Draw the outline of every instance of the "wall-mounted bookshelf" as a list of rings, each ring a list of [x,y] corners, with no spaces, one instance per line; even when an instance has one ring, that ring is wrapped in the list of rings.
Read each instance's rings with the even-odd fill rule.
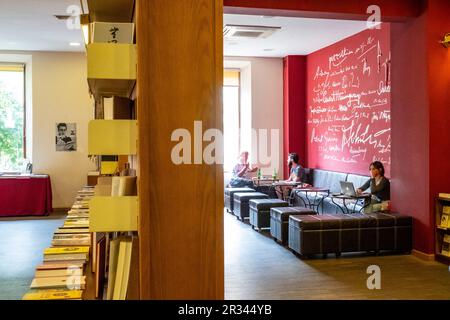
[[[137,165],[137,134],[138,130],[135,110],[137,65],[135,27],[135,0],[84,0],[84,16],[82,22],[88,31],[86,48],[87,56],[87,78],[89,89],[95,100],[96,120],[91,121],[88,126],[88,154],[99,158],[98,168],[99,175],[95,189],[95,194],[90,203],[90,215],[89,230],[93,236],[93,250],[98,249],[105,253],[94,255],[100,259],[93,267],[99,270],[105,270],[103,275],[96,275],[96,279],[103,279],[104,283],[95,283],[96,292],[104,285],[103,298],[98,291],[96,296],[108,300],[139,299],[139,265],[138,208],[139,197],[137,192],[136,179]],[[105,156],[113,157],[121,174],[121,178],[102,175],[101,165],[104,161],[104,171],[107,160],[103,161]],[[105,120],[106,98],[112,98],[113,112],[113,119]],[[116,187],[115,182],[122,179],[126,180],[126,187]],[[101,241],[105,236],[106,242],[102,250]],[[129,170],[123,170],[123,164],[128,164]],[[132,182],[133,188],[128,184]]]
[[[134,196],[114,197],[99,197],[95,196],[90,202],[90,232],[133,232],[138,230],[138,197]]]
[[[113,0],[115,1],[107,0],[88,0],[87,2],[89,11],[90,21],[117,22],[131,22],[134,20],[135,6],[135,0]]]
[[[440,262],[450,265],[450,201],[449,197],[438,196],[436,200],[436,232],[435,239],[436,243],[435,248],[435,259]]]
[[[137,120],[93,120],[89,122],[88,129],[88,155],[136,155],[137,151]]]
[[[88,84],[91,92],[96,100],[104,96],[117,96],[130,98],[136,83],[136,46],[133,44],[92,43],[87,45]]]

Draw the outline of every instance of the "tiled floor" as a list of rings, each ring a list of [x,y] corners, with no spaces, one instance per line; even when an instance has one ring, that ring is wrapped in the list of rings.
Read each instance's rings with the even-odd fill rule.
[[[42,262],[42,255],[43,249],[49,246],[54,230],[58,227],[62,225],[64,216],[60,215],[51,215],[53,216],[42,218],[24,218],[26,219],[4,218],[0,218],[0,300],[14,300],[21,299],[24,294],[29,290],[30,283],[34,276],[35,266]]]
[[[252,230],[250,226],[239,221],[230,214],[225,213],[225,295],[226,299],[366,299],[450,299],[450,274],[448,266],[434,262],[427,262],[410,255],[366,256],[344,255],[338,259],[331,255],[326,259],[320,259],[300,260],[289,251],[276,243],[267,235],[260,234]],[[368,290],[367,285],[367,268],[371,265],[378,265],[381,269],[381,290]]]

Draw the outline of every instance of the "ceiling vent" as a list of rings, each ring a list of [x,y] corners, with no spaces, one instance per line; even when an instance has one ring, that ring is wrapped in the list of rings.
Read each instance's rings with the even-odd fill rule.
[[[56,19],[61,20],[67,20],[73,16],[67,15],[54,15]]]
[[[248,39],[252,39],[267,38],[277,31],[281,29],[281,27],[261,26],[255,26],[233,25],[225,25],[223,30],[223,34],[225,39],[239,39],[243,38]]]

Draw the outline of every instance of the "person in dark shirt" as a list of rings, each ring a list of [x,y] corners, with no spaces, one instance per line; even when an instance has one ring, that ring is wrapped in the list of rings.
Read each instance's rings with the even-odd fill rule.
[[[370,192],[372,195],[372,204],[380,203],[386,201],[390,201],[390,182],[385,176],[385,171],[384,166],[380,161],[376,161],[370,164],[370,169],[371,177],[364,185],[357,189],[357,193],[361,194],[365,191],[370,188]]]
[[[299,163],[299,155],[296,153],[290,153],[288,159],[288,163],[290,175],[288,179],[284,181],[287,182],[300,182],[301,180],[301,172],[302,168],[300,164]],[[288,199],[291,195],[291,194],[293,187],[291,186],[281,186],[276,190],[278,198],[283,200]]]
[[[300,175],[301,167],[299,163],[299,157],[297,153],[290,153],[289,156],[288,161],[288,165],[290,169],[290,175],[287,181],[288,182],[300,182]]]

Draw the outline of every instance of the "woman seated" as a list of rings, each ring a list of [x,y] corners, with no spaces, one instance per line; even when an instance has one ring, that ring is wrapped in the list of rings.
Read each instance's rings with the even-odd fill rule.
[[[372,196],[370,205],[366,211],[374,211],[377,206],[376,205],[386,201],[390,201],[390,182],[385,176],[385,171],[384,166],[380,161],[375,161],[370,165],[370,169],[371,177],[364,185],[357,189],[357,193],[361,194],[365,191],[370,188],[370,192]]]
[[[243,151],[238,158],[238,163],[234,166],[232,174],[233,175],[229,184],[230,187],[246,187],[253,188],[254,186],[253,181],[247,177],[249,172],[250,173],[257,171],[257,167],[252,168],[248,162],[248,158],[249,154],[247,151]]]

